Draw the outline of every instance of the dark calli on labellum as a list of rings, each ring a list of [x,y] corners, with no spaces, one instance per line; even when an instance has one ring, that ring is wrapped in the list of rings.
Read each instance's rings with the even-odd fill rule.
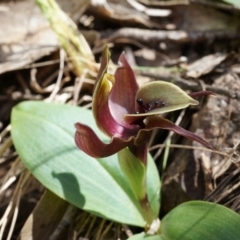
[[[75,124],[76,129],[75,140],[77,147],[87,154],[95,158],[100,158],[109,156],[117,152],[126,147],[146,165],[147,143],[149,139],[149,131],[157,128],[166,129],[193,140],[197,141],[209,148],[212,148],[211,144],[200,137],[178,126],[160,115],[164,113],[185,108],[191,105],[197,105],[199,102],[194,99],[175,85],[170,83],[161,81],[151,82],[139,87],[135,78],[133,71],[128,62],[123,52],[119,59],[119,65],[114,75],[107,73],[110,54],[106,47],[103,54],[100,68],[95,85],[93,97],[93,114],[97,124],[100,129],[111,138],[109,143],[102,142],[89,126],[79,123]],[[200,92],[195,94],[198,96],[209,94],[209,92]],[[192,96],[195,96],[193,92]]]

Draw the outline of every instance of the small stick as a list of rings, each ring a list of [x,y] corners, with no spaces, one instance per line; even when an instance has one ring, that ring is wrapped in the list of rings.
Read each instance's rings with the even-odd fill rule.
[[[122,28],[116,31],[107,30],[101,33],[102,39],[103,37],[102,43],[106,42],[113,42],[118,39],[125,38],[142,42],[154,42],[169,41],[179,43],[186,43],[200,41],[202,42],[208,40],[208,41],[218,39],[238,39],[240,36],[240,32],[236,31],[217,30],[209,32],[176,30],[153,30],[134,28]]]

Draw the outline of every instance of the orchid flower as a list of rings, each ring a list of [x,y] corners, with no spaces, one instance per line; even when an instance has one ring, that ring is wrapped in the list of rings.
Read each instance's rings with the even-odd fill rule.
[[[92,110],[96,123],[101,130],[111,138],[109,143],[103,143],[89,126],[79,123],[75,124],[76,129],[75,140],[77,147],[87,154],[95,158],[100,158],[109,156],[118,152],[122,149],[128,147],[132,153],[146,165],[147,153],[147,143],[149,139],[149,135],[150,131],[157,128],[162,129],[166,129],[193,140],[197,141],[209,148],[213,148],[210,144],[198,136],[176,125],[170,121],[164,118],[161,114],[168,112],[185,108],[191,105],[197,105],[199,102],[194,99],[175,85],[167,82],[157,81],[148,83],[139,88],[132,69],[127,60],[124,53],[121,54],[118,63],[119,65],[114,75],[107,73],[108,64],[110,58],[110,54],[107,48],[105,48],[95,86],[93,96]],[[196,96],[206,95],[206,92],[199,92]]]

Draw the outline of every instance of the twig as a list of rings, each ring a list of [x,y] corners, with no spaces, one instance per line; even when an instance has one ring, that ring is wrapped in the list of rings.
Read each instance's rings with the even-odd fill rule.
[[[7,136],[7,133],[8,135],[11,129],[11,125],[9,125],[4,129],[3,128],[2,132],[0,132],[0,143],[3,139],[3,138]]]
[[[240,10],[240,8],[231,4],[223,3],[214,1],[214,2],[203,0],[189,0],[194,3],[195,3],[195,2],[200,4],[216,8],[226,10],[239,12]]]
[[[9,137],[5,140],[6,141],[1,144],[0,145],[0,158],[2,156],[5,151],[11,147],[13,143],[12,144],[12,139],[13,138]],[[0,137],[0,141],[1,143],[1,139]]]
[[[56,60],[51,60],[38,63],[32,63],[19,68],[18,69],[18,70],[23,69],[30,69],[40,67],[47,66],[55,64],[58,64],[60,61],[60,59],[54,59]],[[99,64],[93,61],[87,59],[81,56],[76,56],[78,57],[66,57],[65,60],[68,64],[69,63],[73,60],[80,61],[84,62],[85,64],[92,65],[97,69],[99,68]],[[92,70],[88,69],[91,75],[95,76],[98,74],[94,71],[90,71]]]
[[[153,6],[164,7],[169,7],[177,5],[187,5],[189,4],[189,0],[173,0],[169,1],[161,0],[163,1],[159,0],[150,0],[152,1],[146,0],[140,0],[138,1],[147,5]]]
[[[168,146],[171,148],[191,149],[195,150],[199,150],[215,153],[226,157],[230,157],[229,154],[224,153],[219,151],[214,150],[202,147],[191,146],[187,145],[171,144]],[[155,145],[149,148],[149,151],[151,151],[155,149],[157,149],[161,147],[166,147],[166,144],[159,144]]]
[[[104,237],[110,230],[113,224],[113,222],[110,222],[107,226],[103,232],[101,236],[101,239],[104,239]]]
[[[96,215],[95,217],[94,215],[93,217],[87,231],[85,235],[85,238],[88,239],[92,230],[95,223],[97,219]]]
[[[81,77],[77,77],[75,81],[75,83],[73,95],[73,105],[75,105],[76,107],[77,103],[79,97],[79,94],[83,85],[84,82],[84,78],[85,80],[87,73],[88,75],[88,71],[89,70],[85,69],[84,68],[83,73]]]
[[[220,194],[221,190],[222,192],[226,186],[231,182],[232,182],[234,177],[236,177],[239,173],[239,168],[238,168],[228,176],[224,178],[224,180],[220,182],[216,189],[212,192],[206,197],[205,198],[204,200],[209,201],[213,201],[215,196],[218,194]]]
[[[18,195],[17,193],[16,198],[15,202],[16,200],[15,206],[13,210],[13,215],[12,220],[10,226],[9,232],[8,233],[7,240],[10,240],[11,239],[13,234],[14,228],[16,224],[17,219],[19,211],[19,207],[22,194],[22,188],[21,186],[18,190]]]
[[[30,95],[31,95],[31,92],[28,86],[25,81],[24,77],[19,73],[21,72],[17,72],[16,77],[16,78],[19,82],[24,91],[25,94]]]
[[[19,180],[12,196],[9,204],[3,216],[0,221],[0,225],[2,225],[2,227],[0,231],[0,239],[2,239],[4,231],[5,230],[6,230],[7,223],[9,223],[10,223],[10,227],[7,238],[7,240],[10,240],[12,236],[13,232],[16,222],[19,210],[19,207],[20,199],[22,195],[25,191],[26,186],[27,186],[30,175],[30,172],[22,172]],[[10,222],[10,218],[12,217],[12,219],[11,224]]]
[[[58,91],[60,90],[61,84],[62,79],[64,70],[64,65],[65,53],[63,49],[60,49],[60,61],[59,72],[57,80],[53,90],[51,94],[47,100],[46,98],[46,101],[51,102],[52,102]]]
[[[128,237],[134,236],[133,235],[133,234],[128,226],[124,224],[122,224],[123,231],[125,232]]]
[[[45,88],[42,88],[38,83],[36,78],[37,70],[38,69],[35,68],[31,69],[30,74],[30,85],[32,89],[38,93],[42,94],[48,92],[52,92],[54,88],[54,85],[53,84]]]
[[[100,237],[103,230],[104,226],[106,222],[106,219],[102,219],[101,223],[96,234],[96,238],[94,239],[98,240],[102,239]]]
[[[93,216],[90,214],[86,212],[81,212],[80,217],[80,218],[82,222],[82,225],[81,223],[79,230],[78,228],[77,235],[78,235],[84,232],[85,231],[85,227],[88,225],[89,221],[93,221],[92,219],[96,216]]]
[[[153,42],[170,41],[180,43],[187,43],[191,42],[211,40],[220,39],[239,39],[240,35],[239,31],[235,31],[219,30],[206,32],[202,31],[195,31],[173,30],[151,30],[135,28],[122,28],[116,31],[109,30],[101,32],[101,37],[106,39],[101,40],[104,42],[112,42],[118,39],[123,38],[128,38],[142,42]]]

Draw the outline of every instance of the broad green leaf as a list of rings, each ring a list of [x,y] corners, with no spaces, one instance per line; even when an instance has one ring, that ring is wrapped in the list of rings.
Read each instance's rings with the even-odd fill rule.
[[[240,233],[239,229],[240,223],[240,215],[229,209],[223,206],[216,204],[207,202],[199,201],[191,201],[182,204],[176,207],[163,218],[161,224],[161,235],[164,240],[240,240]]]
[[[73,136],[75,130],[74,123],[81,122],[92,127],[95,132],[100,136],[103,141],[109,141],[109,139],[99,131],[95,124],[91,111],[82,108],[65,105],[32,101],[21,103],[14,107],[11,118],[13,142],[22,160],[35,177],[45,186],[57,195],[78,207],[102,217],[127,224],[141,226],[145,226],[145,221],[141,213],[138,203],[130,189],[129,185],[121,172],[116,155],[103,159],[97,160],[90,157],[78,149],[75,145]],[[152,207],[155,211],[159,211],[159,191],[160,181],[154,164],[152,158],[149,158],[149,164],[147,173],[148,191]]]
[[[129,240],[165,240],[159,235],[149,235],[145,233],[141,233],[139,234],[134,235],[131,237],[127,239]],[[186,239],[181,239],[184,240]]]
[[[240,8],[240,1],[238,0],[224,0],[224,2],[231,4],[236,7]]]

